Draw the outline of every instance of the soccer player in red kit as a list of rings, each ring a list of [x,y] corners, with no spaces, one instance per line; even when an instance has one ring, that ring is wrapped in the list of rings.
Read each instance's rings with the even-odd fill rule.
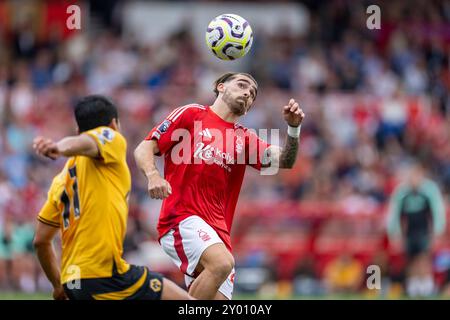
[[[230,233],[234,212],[247,164],[260,171],[264,167],[291,168],[295,162],[299,143],[300,125],[305,115],[293,98],[282,110],[284,118],[288,125],[287,139],[284,147],[272,146],[261,139],[252,131],[238,124],[238,120],[249,111],[257,95],[257,83],[251,75],[244,73],[227,73],[216,80],[214,88],[216,99],[211,106],[193,104],[180,107],[171,112],[164,121],[152,129],[144,141],[139,144],[134,153],[136,163],[148,179],[148,190],[152,199],[163,199],[161,211],[158,223],[159,241],[165,251],[185,275],[186,284],[192,296],[199,299],[231,299],[234,279],[234,261],[230,238]],[[155,165],[155,156],[164,155],[165,163],[163,179]]]

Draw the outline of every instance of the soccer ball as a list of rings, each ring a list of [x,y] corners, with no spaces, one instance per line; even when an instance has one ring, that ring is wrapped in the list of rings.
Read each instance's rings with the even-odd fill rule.
[[[206,38],[206,42],[208,47],[213,53],[217,57],[223,60],[234,60],[242,57],[248,53],[252,45],[253,39],[253,35],[251,27],[245,19],[235,14],[222,14],[211,21],[207,27]]]

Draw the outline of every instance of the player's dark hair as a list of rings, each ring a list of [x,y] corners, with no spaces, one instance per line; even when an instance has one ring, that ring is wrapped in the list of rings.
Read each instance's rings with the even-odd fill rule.
[[[118,119],[118,114],[117,109],[113,102],[104,96],[100,95],[91,95],[83,98],[76,103],[74,112],[75,114],[76,121],[78,125],[80,133],[96,128],[100,126],[108,126],[113,119]]]
[[[248,74],[249,73],[235,72],[228,72],[219,77],[214,83],[214,90],[213,90],[216,95],[216,97],[218,96],[219,92],[217,89],[217,86],[221,83],[225,83],[232,80],[233,79],[239,75],[243,75],[246,76],[255,82],[256,86],[258,86],[257,82],[252,75]]]

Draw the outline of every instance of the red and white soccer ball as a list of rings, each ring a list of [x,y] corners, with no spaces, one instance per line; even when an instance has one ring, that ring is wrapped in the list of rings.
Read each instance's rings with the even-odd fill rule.
[[[208,47],[215,56],[223,60],[234,60],[245,56],[249,51],[252,45],[253,39],[252,29],[247,20],[236,14],[223,14],[213,19],[208,25],[206,33],[206,42]]]

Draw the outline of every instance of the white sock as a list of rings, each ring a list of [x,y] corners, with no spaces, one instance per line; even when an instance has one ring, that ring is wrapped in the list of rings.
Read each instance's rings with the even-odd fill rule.
[[[420,287],[419,279],[416,277],[411,277],[407,279],[406,288],[407,295],[411,297],[416,297],[421,294],[420,293],[419,287]]]
[[[420,285],[419,286],[420,295],[423,296],[429,296],[433,294],[435,289],[433,277],[431,276],[424,276],[426,277],[421,277],[419,280]]]

